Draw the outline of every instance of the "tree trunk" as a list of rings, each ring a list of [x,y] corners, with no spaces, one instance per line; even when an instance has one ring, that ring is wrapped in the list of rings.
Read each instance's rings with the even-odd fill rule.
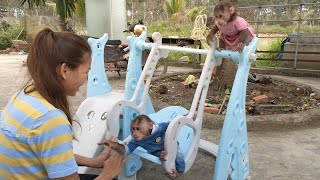
[[[65,18],[63,19],[64,18],[59,18],[59,22],[60,30],[63,31],[67,31],[67,23]]]
[[[220,79],[220,86],[222,91],[226,90],[227,89],[231,90],[234,80],[236,72],[238,67],[236,63],[233,60],[229,59],[224,59],[221,65],[218,69],[217,74]]]
[[[67,13],[66,11],[66,7],[65,0],[56,0],[56,9],[57,13],[59,16],[59,20],[60,30],[63,31],[67,31],[66,13]]]

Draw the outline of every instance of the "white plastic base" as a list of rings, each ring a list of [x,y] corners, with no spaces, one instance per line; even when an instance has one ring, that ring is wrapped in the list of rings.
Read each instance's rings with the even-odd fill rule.
[[[100,154],[103,149],[104,148],[96,143],[100,142],[106,138],[106,132],[113,127],[108,127],[107,118],[107,114],[112,113],[111,110],[113,104],[124,97],[123,93],[114,92],[110,92],[103,95],[96,96],[87,98],[80,106],[74,118],[76,122],[73,122],[73,128],[75,136],[75,141],[73,139],[74,153],[77,154],[88,157],[94,157]],[[79,167],[79,174],[99,174],[101,170],[92,168],[84,167]]]
[[[201,139],[200,138],[199,147],[199,148],[204,150],[210,153],[216,157],[217,157],[218,151],[218,145],[215,144],[205,140]]]

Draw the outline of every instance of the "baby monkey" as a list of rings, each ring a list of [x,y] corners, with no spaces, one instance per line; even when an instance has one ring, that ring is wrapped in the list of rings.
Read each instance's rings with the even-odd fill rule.
[[[165,161],[166,152],[164,150],[164,143],[165,133],[169,123],[163,123],[157,124],[153,123],[149,117],[145,115],[140,115],[131,121],[131,129],[132,135],[131,135],[133,139],[126,144],[121,144],[109,140],[99,143],[100,144],[109,145],[111,149],[115,150],[121,154],[127,154],[131,153],[139,146],[145,149],[149,153],[160,158],[161,161]],[[172,173],[165,173],[168,177],[173,179],[180,175],[180,174],[184,172],[185,168],[184,155],[180,152],[178,147],[176,159],[176,170],[173,170]]]
[[[208,44],[212,43],[213,38],[218,31],[220,31],[219,44],[219,49],[228,49],[237,51],[242,52],[244,46],[249,44],[252,39],[254,35],[253,27],[250,27],[247,21],[241,17],[239,15],[236,11],[234,6],[229,2],[224,2],[222,1],[217,4],[214,9],[214,14],[215,24],[207,37]]]

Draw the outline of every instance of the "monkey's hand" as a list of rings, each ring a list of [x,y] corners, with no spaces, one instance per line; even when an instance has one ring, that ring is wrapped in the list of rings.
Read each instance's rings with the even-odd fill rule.
[[[219,30],[217,26],[214,26],[210,31],[206,38],[207,43],[209,46],[213,46],[214,44],[215,43],[216,43],[214,39],[216,38],[214,38],[216,34]]]
[[[171,179],[175,179],[176,178],[181,174],[175,170],[172,170],[172,173],[168,173],[168,172],[164,174]]]
[[[109,146],[112,150],[114,150],[120,154],[123,155],[125,154],[125,146],[122,144],[118,144],[120,143],[116,142],[109,140],[105,140],[97,144],[100,145],[105,145]]]
[[[161,161],[166,161],[165,157],[166,155],[166,154],[165,150],[162,150],[160,154],[160,157],[159,157]]]
[[[214,39],[213,41],[214,35],[210,34],[206,37],[207,44],[210,46],[212,46],[214,43]]]
[[[225,49],[221,47],[217,47],[216,50],[221,51]]]
[[[242,52],[245,45],[244,43],[240,42],[239,42],[237,46],[237,50],[241,53]]]

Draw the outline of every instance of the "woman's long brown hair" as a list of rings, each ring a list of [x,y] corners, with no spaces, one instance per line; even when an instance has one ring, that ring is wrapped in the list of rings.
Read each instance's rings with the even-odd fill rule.
[[[89,53],[91,56],[91,50],[89,45],[84,39],[77,35],[69,32],[53,32],[50,28],[45,28],[39,32],[35,37],[31,46],[26,62],[28,70],[30,77],[29,83],[31,82],[34,86],[34,88],[29,90],[25,93],[29,93],[33,91],[38,91],[42,97],[55,107],[63,111],[66,115],[70,123],[72,124],[72,120],[70,108],[69,103],[59,76],[60,76],[57,72],[57,67],[65,63],[69,68],[74,69],[80,66],[83,62],[84,54]]]

